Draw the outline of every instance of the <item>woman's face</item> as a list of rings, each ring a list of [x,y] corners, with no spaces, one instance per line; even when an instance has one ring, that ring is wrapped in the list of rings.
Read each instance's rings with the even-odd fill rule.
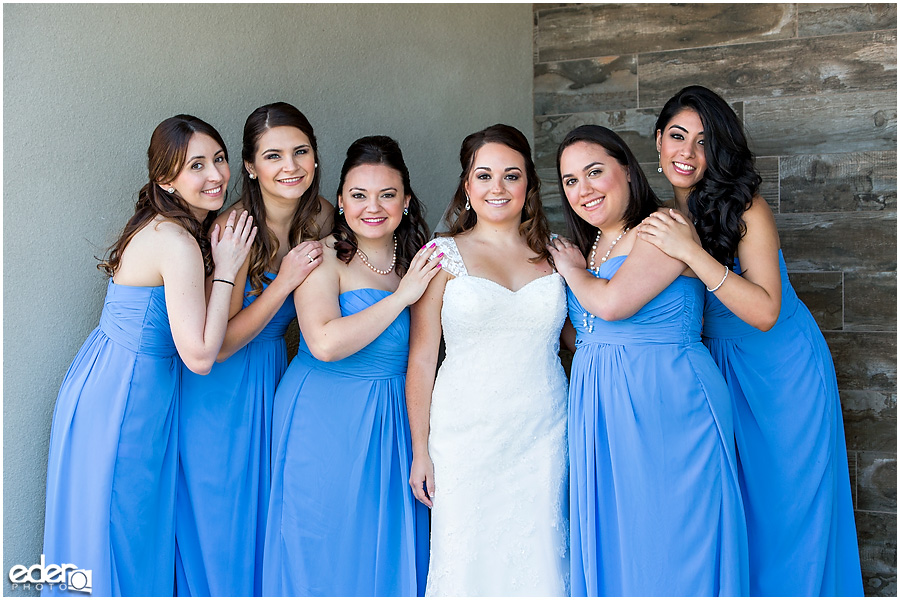
[[[579,141],[565,148],[560,158],[560,167],[561,179],[568,203],[578,217],[601,230],[619,228],[630,201],[630,177],[626,167],[622,165],[601,145],[583,141]]]
[[[410,196],[405,193],[401,174],[397,170],[382,164],[364,164],[351,168],[346,175],[341,192],[338,198],[338,207],[344,209],[344,216],[350,229],[361,239],[377,240],[391,236],[401,222],[404,210],[409,206]]]
[[[296,203],[309,188],[314,177],[316,159],[308,136],[298,128],[287,126],[279,126],[267,130],[259,138],[256,146],[257,150],[252,163],[245,162],[245,167],[251,175],[255,175],[258,179],[264,201]]]
[[[500,143],[487,143],[476,151],[470,171],[465,181],[464,188],[469,197],[472,209],[477,215],[479,221],[499,223],[512,220],[520,221],[527,194],[527,178],[525,170],[525,158],[518,152]]]
[[[206,217],[209,211],[218,211],[224,203],[227,184],[230,177],[230,171],[224,149],[211,137],[202,133],[194,133],[188,142],[186,161],[178,175],[173,181],[159,184],[166,189],[173,187],[188,205],[192,213],[201,221]]]
[[[672,186],[677,189],[690,190],[702,179],[706,168],[703,125],[698,113],[693,109],[685,108],[674,116],[665,127],[663,131],[657,130],[657,147],[660,157],[660,165],[664,174]]]

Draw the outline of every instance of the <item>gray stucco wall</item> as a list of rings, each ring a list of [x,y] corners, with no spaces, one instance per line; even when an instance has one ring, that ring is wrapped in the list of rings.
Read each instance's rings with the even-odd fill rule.
[[[456,183],[459,145],[465,135],[498,121],[515,125],[532,139],[532,10],[530,5],[213,5],[8,5],[3,6],[4,92],[4,209],[3,566],[4,594],[13,594],[6,575],[12,565],[37,563],[41,551],[47,450],[52,412],[59,385],[70,362],[99,317],[106,282],[92,259],[114,240],[130,213],[146,172],[146,150],[152,130],[162,119],[183,112],[202,117],[220,130],[231,153],[232,185],[238,180],[241,130],[246,116],[259,105],[282,99],[299,107],[315,126],[325,178],[323,192],[333,202],[339,169],[347,146],[361,135],[388,134],[399,140],[411,170],[413,187],[427,205],[430,225],[435,227]]]

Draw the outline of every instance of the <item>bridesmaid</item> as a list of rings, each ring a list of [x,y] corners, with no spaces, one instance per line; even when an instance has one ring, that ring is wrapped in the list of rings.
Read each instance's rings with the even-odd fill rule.
[[[209,372],[225,337],[231,291],[236,274],[249,253],[256,230],[246,212],[236,219],[234,211],[205,238],[204,234],[215,211],[222,207],[229,175],[226,148],[217,130],[195,116],[179,115],[161,122],[152,134],[148,154],[149,182],[140,190],[135,212],[100,267],[110,278],[99,326],[91,333],[66,374],[57,399],[50,440],[43,553],[48,564],[70,563],[91,571],[94,596],[166,596],[174,593],[177,414],[182,359],[187,368],[200,374]],[[44,586],[44,595],[63,594],[62,586]],[[204,279],[211,281],[208,302],[204,294]]]
[[[664,107],[655,126],[661,170],[673,187],[676,210],[657,212],[641,226],[638,236],[690,266],[707,287],[703,334],[706,343],[724,375],[733,399],[742,493],[747,513],[750,556],[751,596],[849,596],[863,593],[841,408],[833,362],[825,340],[810,313],[790,285],[772,212],[759,193],[760,180],[739,119],[727,103],[712,91],[700,86],[690,86],[677,93]],[[692,215],[699,241],[685,215]]]
[[[242,195],[233,208],[248,211],[260,228],[250,252],[237,274],[231,296],[230,319],[218,361],[209,374],[202,377],[184,370],[180,419],[178,498],[176,510],[176,589],[179,596],[260,596],[262,557],[269,488],[272,402],[278,382],[288,365],[284,333],[296,314],[290,294],[321,261],[320,230],[331,225],[333,208],[320,196],[316,138],[308,120],[295,106],[281,102],[259,107],[248,118],[244,127]],[[225,213],[216,218],[216,226],[224,225]]]
[[[427,567],[428,525],[426,508],[417,503],[407,485],[411,455],[404,389],[408,355],[409,305],[417,300],[440,268],[439,260],[430,260],[434,246],[423,247],[428,235],[420,204],[410,186],[409,174],[397,142],[386,136],[363,137],[350,145],[340,176],[337,215],[332,235],[326,238],[322,263],[294,293],[301,333],[300,348],[276,391],[273,425],[273,470],[263,565],[263,594],[267,596],[412,596],[423,593]]]
[[[568,133],[557,150],[557,166],[565,217],[575,243],[559,239],[551,249],[557,268],[569,286],[569,317],[578,332],[569,386],[569,418],[571,578],[572,596],[740,596],[748,593],[746,531],[738,483],[730,404],[726,384],[700,338],[704,287],[685,265],[638,238],[634,227],[659,205],[629,147],[610,129],[587,124]]]

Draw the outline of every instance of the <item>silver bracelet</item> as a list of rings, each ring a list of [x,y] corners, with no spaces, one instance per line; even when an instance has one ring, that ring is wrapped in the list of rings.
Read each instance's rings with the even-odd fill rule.
[[[711,289],[707,287],[707,291],[713,293],[717,291],[724,283],[729,273],[729,269],[726,265],[725,268],[725,272],[721,281],[720,282],[716,287]]]

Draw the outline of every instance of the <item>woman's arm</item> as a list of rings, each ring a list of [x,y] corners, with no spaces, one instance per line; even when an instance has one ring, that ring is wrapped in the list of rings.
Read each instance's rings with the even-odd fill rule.
[[[751,205],[743,214],[747,232],[739,243],[737,252],[742,274],[737,276],[706,252],[693,236],[693,228],[681,213],[671,209],[657,212],[646,219],[639,228],[638,235],[664,252],[685,262],[726,307],[746,323],[763,331],[769,330],[777,322],[781,306],[781,276],[778,255],[780,245],[774,217],[767,203],[757,195]]]
[[[439,254],[433,262],[428,260],[434,250],[434,245],[421,249],[414,257],[407,272],[401,280],[397,290],[378,302],[353,315],[342,316],[339,303],[340,285],[336,256],[330,250],[325,261],[328,268],[316,269],[294,293],[294,298],[298,316],[298,323],[304,339],[311,352],[317,359],[328,362],[340,360],[357,352],[369,344],[389,326],[405,308],[419,299],[430,281],[440,269]]]
[[[235,287],[232,293],[231,313],[222,347],[216,361],[224,361],[256,337],[268,324],[291,294],[322,261],[322,244],[317,241],[305,241],[295,247],[285,255],[275,278],[248,307],[241,309],[248,270],[248,260],[244,263],[235,280]],[[237,311],[235,311],[235,300],[237,300]]]
[[[187,231],[175,223],[164,222],[157,225],[159,236],[158,243],[160,271],[165,287],[166,305],[174,342],[178,352],[187,367],[193,372],[204,375],[210,371],[222,344],[226,329],[233,286],[215,279],[232,282],[249,252],[256,230],[245,211],[235,223],[235,213],[231,212],[221,234],[217,225],[210,236],[215,267],[208,302],[206,298],[203,259],[197,243]]]
[[[428,450],[428,442],[430,427],[430,408],[437,367],[437,363],[442,332],[440,317],[446,283],[451,277],[443,272],[432,280],[422,297],[411,308],[410,350],[406,381],[406,399],[413,454],[409,483],[417,500],[432,509],[435,490],[433,465]]]
[[[549,246],[558,270],[583,307],[594,315],[608,321],[622,320],[633,315],[675,280],[685,270],[685,264],[668,256],[654,246],[636,238],[627,258],[610,281],[595,277],[586,270],[585,260],[578,248],[567,240],[560,238],[555,245]]]

